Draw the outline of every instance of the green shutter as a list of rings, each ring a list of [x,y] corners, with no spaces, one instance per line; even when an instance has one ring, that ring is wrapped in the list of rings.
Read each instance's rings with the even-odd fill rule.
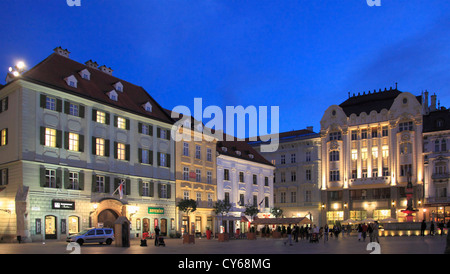
[[[93,109],[92,110],[92,121],[97,121],[97,110]]]
[[[169,183],[167,183],[166,187],[167,185],[167,198],[170,199],[171,197],[171,184]]]
[[[62,131],[60,130],[56,130],[56,147],[58,148],[62,148]]]
[[[97,186],[96,188],[97,183],[96,180],[97,178],[95,174],[92,174],[91,190],[93,193],[97,192]]]
[[[114,143],[114,158],[117,159],[118,157],[117,144],[119,143],[115,142]]]
[[[79,152],[84,152],[84,135],[79,135]]]
[[[142,149],[140,148],[138,148],[138,159],[139,163],[140,163],[144,162],[142,160]]]
[[[108,125],[110,124],[110,114],[109,113],[105,113],[105,124]]]
[[[40,107],[42,108],[46,108],[46,95],[42,94],[40,96]]]
[[[45,127],[40,127],[40,143],[41,145],[45,145]]]
[[[118,127],[118,116],[114,115],[114,120],[113,122],[114,124],[113,123],[114,127]]]
[[[171,155],[170,154],[166,154],[166,167],[170,167],[171,166],[170,164],[170,160],[171,156],[170,158]]]
[[[149,156],[149,164],[153,165],[153,152],[151,149],[148,154]]]
[[[139,196],[143,196],[143,182],[140,178],[138,181],[138,188]]]
[[[69,114],[70,112],[70,102],[68,101],[64,101],[64,112],[65,114]]]
[[[60,99],[56,99],[56,111],[61,112],[62,112],[62,100]]]
[[[83,105],[79,105],[79,117],[84,118],[85,116],[85,106]]]
[[[62,188],[62,169],[60,168],[59,167],[56,171],[56,188]]]
[[[158,183],[158,198],[161,198],[161,183]]]
[[[69,187],[70,182],[69,179],[69,171],[68,169],[64,169],[64,184],[63,184],[65,189],[68,189]]]
[[[143,124],[139,122],[138,125],[138,133],[142,133],[142,126]]]
[[[80,171],[79,174],[79,188],[77,189],[82,190],[84,190],[84,180],[85,182],[84,177],[85,175],[83,171]]]
[[[110,178],[109,176],[105,176],[105,193],[110,193]]]
[[[96,155],[96,137],[92,136],[91,149],[91,151],[92,155]]]
[[[129,161],[130,159],[130,146],[131,145],[127,144],[125,146],[125,160]]]
[[[110,156],[110,141],[111,140],[107,139],[105,141],[105,156],[108,157]]]
[[[67,151],[69,148],[69,132],[64,132],[64,147]]]
[[[129,130],[130,128],[130,120],[128,119],[126,119],[126,123],[125,127],[126,125],[126,130]]]
[[[45,187],[46,185],[46,168],[44,167],[40,167],[40,185],[41,187]]]
[[[130,195],[131,191],[131,183],[130,179],[126,179],[125,183],[126,185],[126,189],[125,187],[126,193],[124,194],[129,195]]]
[[[154,182],[152,181],[150,182],[149,191],[149,195],[150,197],[154,197]]]

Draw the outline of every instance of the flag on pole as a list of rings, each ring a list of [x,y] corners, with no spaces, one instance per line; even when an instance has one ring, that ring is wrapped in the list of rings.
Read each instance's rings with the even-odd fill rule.
[[[124,180],[122,179],[120,184],[118,188],[119,190],[119,196],[121,200],[123,197],[123,186]]]

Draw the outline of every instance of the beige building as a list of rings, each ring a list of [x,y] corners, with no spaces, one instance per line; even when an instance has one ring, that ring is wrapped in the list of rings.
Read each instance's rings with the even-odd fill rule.
[[[177,208],[177,231],[194,234],[204,234],[208,228],[214,231],[215,215],[213,207],[217,199],[217,185],[216,172],[217,168],[216,161],[216,147],[217,139],[210,137],[205,138],[206,134],[201,131],[201,123],[199,130],[194,130],[194,120],[190,119],[192,123],[188,120],[184,120],[183,127],[179,128],[178,132],[180,139],[175,142],[176,156],[175,162],[176,184],[176,194],[175,201],[177,205],[183,199],[187,200],[192,199],[197,202],[197,206],[196,210],[188,215]],[[177,120],[178,117],[173,119]]]
[[[369,218],[380,220],[388,218],[396,218],[400,221],[405,221],[405,214],[400,211],[406,208],[406,193],[405,189],[409,178],[414,186],[413,207],[417,208],[419,200],[423,197],[423,183],[422,126],[422,97],[390,88],[392,89],[349,96],[346,101],[339,105],[332,105],[326,110],[321,120],[321,141],[322,157],[321,180],[322,202],[321,206],[323,221],[333,225],[337,221],[351,219],[359,221]]]

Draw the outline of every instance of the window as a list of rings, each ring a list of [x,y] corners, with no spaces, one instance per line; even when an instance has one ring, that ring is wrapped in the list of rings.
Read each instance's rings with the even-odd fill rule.
[[[311,170],[309,169],[308,168],[305,172],[305,174],[306,178],[304,178],[308,181],[311,181],[312,179],[311,174]]]
[[[229,169],[224,169],[224,180],[228,180],[229,181],[230,180]]]
[[[183,167],[183,180],[189,180],[189,167]]]
[[[291,171],[291,180],[292,182],[296,182],[296,172],[295,171]]]
[[[140,124],[141,126],[141,133],[148,135],[149,133],[149,126],[144,124]]]
[[[160,132],[160,138],[164,139],[168,139],[167,138],[168,135],[166,130],[161,129]]]
[[[56,130],[54,129],[49,128],[45,128],[45,146],[52,147],[56,147]]]
[[[369,137],[367,136],[368,130],[366,129],[362,129],[361,134],[361,139],[366,139]]]
[[[0,146],[4,146],[7,145],[8,141],[8,130],[7,128],[0,130]]]
[[[294,153],[295,154],[291,154],[291,163],[296,163],[296,154]]]
[[[304,193],[304,201],[307,202],[311,202],[312,193],[311,190],[306,190]]]
[[[69,189],[79,190],[79,173],[77,172],[69,172]]]
[[[269,186],[269,179],[266,175],[265,180],[265,186]]]
[[[388,136],[388,126],[383,126],[382,129],[382,135],[383,137]]]
[[[197,145],[196,146],[195,158],[197,159],[201,159],[201,147]]]
[[[201,192],[196,192],[196,199],[197,203],[200,203],[202,199],[202,197]]]
[[[183,144],[183,156],[189,156],[189,144],[185,142]]]
[[[239,204],[240,206],[244,206],[245,204],[245,197],[243,193],[242,192],[239,196]]]
[[[411,131],[413,130],[413,122],[406,122],[402,123],[399,123],[399,130],[400,132],[408,130]]]
[[[357,154],[357,150],[355,149],[351,151],[351,157],[352,161],[356,161],[358,158]]]
[[[339,161],[339,151],[335,150],[333,152],[332,150],[329,154],[330,160],[329,158],[330,162],[336,161]]]
[[[98,176],[97,174],[96,179],[96,189],[95,187],[96,192],[102,193],[106,192],[105,189],[105,177],[103,176]]]
[[[224,199],[225,203],[229,203],[230,201],[230,193],[229,192],[225,192],[224,195]]]
[[[329,141],[336,140],[341,140],[341,132],[331,132],[329,135]]]
[[[0,172],[0,185],[4,185],[3,186],[8,184],[8,169],[1,169]]]
[[[79,116],[79,105],[75,104],[69,103],[69,114],[73,116]]]
[[[212,172],[211,171],[207,171],[207,183],[210,184],[212,183]]]
[[[291,203],[296,203],[297,201],[297,192],[293,191],[291,193]]]
[[[72,151],[79,151],[79,135],[75,133],[69,133],[69,147],[68,149]]]
[[[95,138],[96,150],[96,155],[101,156],[105,156],[105,139],[99,138]]]
[[[244,182],[244,172],[239,172],[239,182]]]
[[[196,169],[196,182],[201,182],[201,170],[200,169]]]
[[[382,170],[383,174],[381,175],[385,176],[389,176],[389,169],[387,167],[383,167],[383,172]]]
[[[150,183],[148,182],[142,182],[142,196],[143,196],[149,197],[150,195],[149,196],[150,190],[149,192],[150,188]]]
[[[357,131],[356,130],[352,130],[351,133],[351,140],[357,140]]]
[[[444,138],[441,142],[441,151],[445,152],[446,150],[447,152],[446,141]]]
[[[190,195],[188,194],[190,194],[189,191],[185,190],[184,192],[183,190],[183,199],[185,200],[189,200]]]
[[[121,117],[117,117],[117,127],[120,129],[127,129],[127,120],[125,118]]]
[[[253,184],[256,185],[257,185],[257,175],[255,174],[254,173],[252,177],[253,179]]]
[[[411,174],[412,170],[412,166],[411,164],[407,164],[405,165],[400,165],[400,176],[404,176],[413,175]]]
[[[97,109],[96,114],[96,122],[104,124],[106,123],[106,116],[105,112],[99,111]]]
[[[213,195],[210,193],[208,193],[207,196],[207,205],[208,207],[212,207],[213,205]]]
[[[126,157],[126,148],[125,144],[121,143],[117,143],[117,157],[116,159],[120,160],[124,160],[126,159],[125,155]]]
[[[286,162],[285,159],[285,155],[281,155],[281,159],[280,163],[283,164],[287,163]]]
[[[330,181],[340,181],[340,177],[339,170],[334,170],[330,171]]]
[[[212,161],[212,150],[211,148],[207,148],[206,160],[208,161]]]
[[[286,179],[285,172],[281,172],[280,175],[281,179],[280,177],[280,182],[286,182]]]
[[[281,192],[280,195],[280,203],[286,203],[286,192]]]
[[[306,157],[305,158],[306,162],[310,162],[311,160],[311,152],[309,151],[306,152]]]
[[[45,182],[45,186],[48,187],[52,188],[56,188],[56,170],[48,169],[46,169]]]
[[[55,110],[56,112],[56,98],[50,97],[47,96],[46,99],[46,103],[45,108],[51,110]]]
[[[146,164],[151,164],[150,158],[150,154],[151,152],[149,150],[145,149],[141,149],[141,163]]]
[[[373,138],[379,137],[378,136],[378,129],[375,127],[371,129],[372,137]]]
[[[0,101],[0,113],[5,111],[8,110],[8,97],[4,97],[6,98],[2,98]]]

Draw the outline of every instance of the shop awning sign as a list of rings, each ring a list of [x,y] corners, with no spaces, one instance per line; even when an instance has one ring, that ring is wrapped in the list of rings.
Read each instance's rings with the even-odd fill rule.
[[[148,207],[148,214],[164,214],[164,208],[156,207]]]

